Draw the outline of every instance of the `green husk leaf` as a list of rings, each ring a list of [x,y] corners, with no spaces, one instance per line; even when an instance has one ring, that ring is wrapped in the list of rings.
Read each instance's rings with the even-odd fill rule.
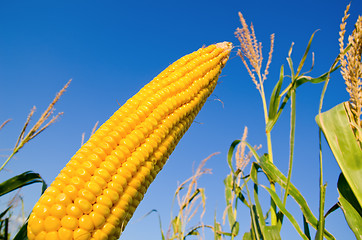
[[[27,171],[23,173],[13,177],[7,180],[0,184],[0,196],[2,196],[8,193],[25,186],[35,183],[42,183],[42,193],[44,192],[47,187],[46,183],[38,173],[35,173],[31,171]]]
[[[322,130],[327,141],[333,153],[333,154],[341,169],[343,174],[357,199],[360,205],[362,205],[362,190],[361,186],[362,178],[362,151],[355,137],[349,122],[349,119],[346,107],[348,108],[348,103],[346,102],[338,105],[326,112],[317,115],[316,119],[317,123]]]

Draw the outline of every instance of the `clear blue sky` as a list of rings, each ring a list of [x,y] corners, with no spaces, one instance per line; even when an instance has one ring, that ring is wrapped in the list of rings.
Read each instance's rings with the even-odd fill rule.
[[[13,119],[0,133],[1,160],[14,144],[28,113],[34,104],[38,108],[35,120],[65,83],[72,77],[72,82],[68,90],[56,106],[56,110],[64,112],[64,116],[46,131],[26,146],[7,167],[7,173],[1,172],[0,181],[28,170],[39,172],[49,185],[80,146],[82,132],[88,137],[96,121],[103,122],[123,103],[172,62],[202,46],[224,41],[229,41],[239,45],[233,33],[240,25],[237,13],[241,11],[248,22],[253,22],[258,40],[263,42],[265,59],[269,48],[269,35],[275,32],[275,48],[269,77],[265,84],[268,97],[277,79],[281,64],[286,64],[285,60],[291,43],[295,42],[293,60],[298,62],[312,33],[318,29],[311,51],[315,52],[315,67],[311,75],[316,76],[326,71],[338,53],[338,38],[339,24],[348,1],[335,0],[275,1],[262,0],[250,1],[185,1],[1,1],[0,9],[0,123],[9,118]],[[149,190],[120,239],[161,239],[156,214],[140,220],[143,215],[153,209],[158,209],[165,229],[168,225],[172,198],[178,182],[191,176],[193,163],[198,163],[213,152],[222,152],[208,161],[207,167],[214,169],[212,174],[204,177],[199,186],[206,187],[207,203],[207,212],[204,218],[205,223],[212,224],[215,210],[220,221],[224,207],[223,179],[229,171],[226,162],[226,153],[232,141],[241,137],[244,126],[249,126],[249,143],[264,145],[260,152],[266,151],[263,116],[260,97],[236,53],[236,48],[222,74],[219,85],[196,119],[197,123],[190,128]],[[292,181],[304,195],[313,211],[317,216],[318,204],[318,133],[314,118],[318,111],[318,106],[322,85],[305,85],[297,91],[296,155]],[[274,145],[275,162],[282,171],[286,172],[288,158],[289,114],[286,110],[272,133]],[[325,145],[325,180],[328,184],[326,208],[331,207],[337,200],[336,182],[340,170]],[[337,73],[332,76],[325,100],[325,110],[348,99],[342,77]],[[326,227],[339,239],[353,239],[340,210],[327,218]],[[27,187],[23,192],[26,210],[28,214],[40,193],[40,185]],[[354,0],[352,4],[347,29],[349,34],[362,8],[361,0]],[[249,229],[249,214],[243,206],[239,216],[242,232]],[[287,223],[282,231],[282,239],[298,239],[297,233]],[[290,207],[300,221],[302,216],[291,200]],[[1,206],[7,203],[2,199]]]

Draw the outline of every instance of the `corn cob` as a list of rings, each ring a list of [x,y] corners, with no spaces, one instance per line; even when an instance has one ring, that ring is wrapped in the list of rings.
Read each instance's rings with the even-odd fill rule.
[[[73,239],[81,240],[94,239],[118,239],[121,233],[143,197],[148,187],[162,168],[178,142],[189,127],[208,97],[215,88],[219,74],[228,59],[231,48],[231,43],[224,42],[208,46],[183,57],[168,67],[117,110],[90,138],[76,153],[44,193],[34,207],[28,221],[28,239],[62,240]]]

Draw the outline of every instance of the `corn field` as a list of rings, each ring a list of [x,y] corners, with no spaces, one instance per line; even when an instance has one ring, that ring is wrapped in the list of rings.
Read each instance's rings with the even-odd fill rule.
[[[38,116],[37,107],[32,107],[14,138],[7,137],[0,141],[6,151],[2,158],[0,191],[2,199],[2,208],[0,212],[0,239],[58,240],[139,239],[142,233],[151,239],[174,240],[195,239],[239,239],[248,240],[291,239],[340,239],[342,235],[362,240],[362,154],[361,89],[362,67],[362,17],[355,13],[359,3],[352,3],[339,10],[335,32],[333,58],[320,60],[313,43],[323,46],[318,39],[324,32],[317,29],[304,39],[295,39],[289,34],[288,41],[299,40],[289,45],[286,55],[282,53],[277,33],[260,32],[258,19],[248,15],[248,8],[230,14],[232,30],[226,27],[218,29],[216,21],[212,29],[221,32],[227,29],[232,37],[219,33],[227,39],[210,39],[211,35],[192,50],[179,45],[173,47],[180,57],[173,56],[170,50],[157,48],[160,55],[170,52],[166,64],[156,61],[157,56],[144,54],[137,59],[129,58],[127,66],[122,65],[120,72],[133,70],[135,76],[144,79],[133,67],[157,69],[152,80],[133,81],[126,73],[119,85],[124,92],[114,108],[102,105],[117,94],[116,86],[101,82],[78,81],[76,77],[67,81],[48,106],[40,104],[45,110]],[[49,89],[40,93],[30,85],[18,87],[24,96],[49,96]],[[237,79],[225,90],[225,83],[238,76],[233,71],[243,72],[243,81],[248,83],[248,90],[238,89]],[[15,134],[11,123],[19,121],[3,116],[0,134]],[[337,103],[329,100],[329,92],[333,92],[339,77],[345,96],[332,96]],[[306,104],[314,110],[314,117],[307,121],[304,115]],[[57,139],[69,144],[71,151],[59,150]],[[138,44],[138,48],[153,49],[153,39],[145,44]],[[70,106],[70,115],[74,115],[73,122],[66,119],[67,109],[63,106]],[[86,112],[94,114],[94,122],[82,117]],[[123,56],[103,60],[107,66]],[[97,74],[97,67],[87,66],[90,75]],[[91,96],[83,109],[77,104],[87,97]],[[67,101],[67,95],[76,90],[77,97]],[[46,161],[40,162],[32,158],[43,155]],[[125,55],[131,47],[121,45]],[[99,99],[103,94],[108,97],[101,103]],[[167,214],[159,206],[170,208]],[[184,181],[170,183],[170,178]],[[226,119],[233,119],[237,125],[233,125]],[[23,164],[18,164],[23,158],[29,159]],[[55,84],[48,83],[47,87],[53,89]],[[223,201],[216,204],[213,197]],[[187,34],[177,32],[179,38]],[[57,105],[65,112],[56,111]],[[78,143],[69,140],[75,136]],[[33,152],[32,147],[43,150]],[[151,198],[156,205],[150,207]],[[342,231],[332,224],[343,227]],[[9,106],[15,104],[9,99]],[[249,20],[258,21],[255,25]],[[330,173],[333,165],[336,170]],[[146,233],[151,227],[153,232]]]

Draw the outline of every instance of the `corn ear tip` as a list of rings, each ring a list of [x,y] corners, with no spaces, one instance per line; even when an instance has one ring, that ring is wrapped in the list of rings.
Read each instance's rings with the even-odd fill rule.
[[[231,51],[232,47],[232,43],[230,42],[229,42],[223,41],[225,42],[221,42],[216,44],[215,43],[216,47],[224,49],[226,51]]]
[[[215,44],[217,48],[221,48],[222,49],[228,53],[228,56],[224,59],[222,60],[222,64],[225,65],[229,57],[229,55],[233,46],[231,42],[227,42],[225,41],[223,42],[222,42]]]

